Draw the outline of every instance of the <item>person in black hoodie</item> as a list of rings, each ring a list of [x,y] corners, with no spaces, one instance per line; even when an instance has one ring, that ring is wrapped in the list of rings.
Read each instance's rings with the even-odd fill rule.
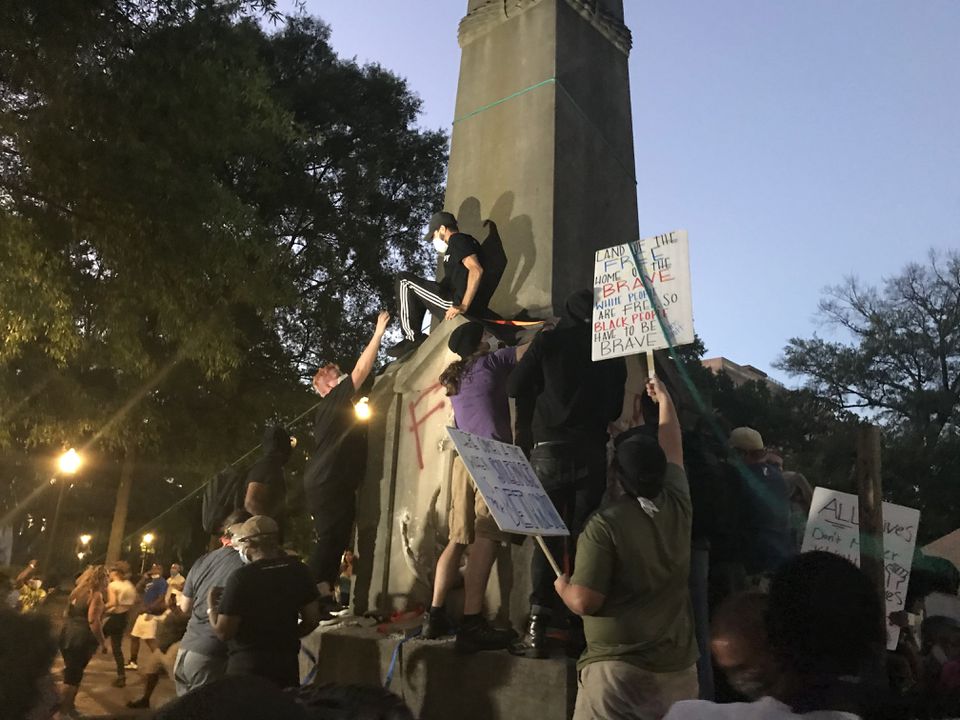
[[[532,425],[533,448],[530,457],[531,465],[570,531],[571,536],[545,539],[555,557],[568,559],[571,573],[578,533],[589,516],[599,505],[606,487],[608,424],[620,416],[623,406],[626,365],[622,358],[591,362],[593,292],[587,289],[572,294],[566,301],[566,315],[553,330],[540,332],[510,377],[507,393],[514,398],[535,398]],[[545,634],[556,596],[553,587],[554,573],[542,552],[534,552],[531,565],[530,623],[525,639],[511,650],[530,657],[546,657]]]
[[[275,425],[267,427],[262,442],[263,452],[261,457],[249,470],[246,476],[246,487],[244,509],[252,515],[265,515],[275,520],[280,528],[280,539],[282,543],[286,512],[286,482],[283,468],[289,459],[296,444],[296,440],[283,426]]]

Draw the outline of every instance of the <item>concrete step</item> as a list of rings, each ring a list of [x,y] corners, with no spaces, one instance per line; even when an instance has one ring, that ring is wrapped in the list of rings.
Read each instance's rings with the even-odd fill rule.
[[[320,683],[351,683],[382,685],[386,680],[393,656],[397,655],[390,689],[400,695],[420,720],[568,720],[572,715],[576,694],[576,674],[574,661],[562,656],[539,660],[516,657],[505,651],[487,652],[464,656],[455,652],[453,638],[431,641],[413,637],[397,649],[404,636],[386,637],[372,628],[350,628],[332,629],[312,635],[305,644],[318,659],[314,682]]]

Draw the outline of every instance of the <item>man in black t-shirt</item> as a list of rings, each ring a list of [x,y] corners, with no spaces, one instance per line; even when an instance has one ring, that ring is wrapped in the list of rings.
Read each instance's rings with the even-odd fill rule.
[[[220,639],[228,643],[227,675],[256,675],[272,681],[281,687],[295,687],[299,685],[299,639],[313,631],[319,623],[317,592],[307,567],[295,557],[285,555],[277,540],[278,526],[272,519],[265,516],[254,516],[244,523],[236,535],[239,553],[244,564],[231,575],[223,588],[211,588],[208,595],[208,612],[211,628]]]
[[[399,274],[396,281],[396,296],[403,339],[386,352],[392,357],[400,357],[419,345],[426,338],[421,329],[426,309],[435,314],[443,313],[447,321],[461,314],[480,315],[487,309],[477,297],[483,270],[479,257],[480,245],[475,238],[459,231],[455,216],[443,210],[432,215],[425,241],[431,241],[442,257],[443,275],[439,281],[431,281],[406,272]]]
[[[324,363],[313,378],[313,386],[322,398],[316,413],[313,434],[315,444],[304,472],[304,485],[307,507],[313,519],[315,531],[315,544],[308,564],[324,600],[331,603],[338,578],[342,554],[349,544],[356,512],[356,491],[362,478],[366,453],[366,427],[357,421],[353,400],[355,393],[364,383],[372,370],[382,338],[390,318],[386,311],[380,313],[374,333],[350,374],[343,373],[335,363]]]
[[[246,485],[244,509],[252,515],[265,515],[274,519],[280,528],[280,542],[283,542],[286,511],[286,482],[283,468],[289,459],[296,444],[296,440],[283,426],[275,425],[267,428],[262,443],[262,456],[248,471],[245,479]]]

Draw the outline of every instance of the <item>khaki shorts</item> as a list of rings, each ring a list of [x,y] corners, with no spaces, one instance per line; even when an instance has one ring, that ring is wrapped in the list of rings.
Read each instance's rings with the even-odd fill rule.
[[[500,530],[481,494],[477,491],[474,483],[460,457],[456,456],[453,461],[451,491],[451,506],[448,519],[450,542],[466,545],[472,544],[477,537],[488,539],[498,543],[510,541],[511,535]]]
[[[656,673],[644,670],[625,661],[598,661],[585,666],[579,676],[579,684],[573,720],[660,720],[675,702],[682,700],[697,699],[699,692],[696,665],[677,672]]]

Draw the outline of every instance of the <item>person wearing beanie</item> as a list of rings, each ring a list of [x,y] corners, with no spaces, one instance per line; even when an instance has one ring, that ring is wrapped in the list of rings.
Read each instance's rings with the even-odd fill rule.
[[[577,547],[577,563],[572,578],[564,574],[555,581],[555,591],[570,610],[583,618],[587,647],[577,664],[580,680],[573,720],[599,720],[609,718],[659,720],[676,701],[698,697],[697,660],[698,652],[694,631],[694,619],[688,586],[692,505],[683,463],[681,432],[673,402],[659,378],[649,379],[646,392],[659,406],[659,423],[656,440],[645,434],[634,434],[616,447],[614,465],[622,497],[591,516],[580,534]]]
[[[425,618],[422,635],[428,639],[441,637],[452,629],[444,606],[447,595],[457,578],[463,553],[469,554],[464,580],[464,615],[456,636],[456,649],[463,653],[507,648],[515,638],[514,632],[492,628],[481,613],[486,587],[499,544],[510,540],[510,535],[500,530],[459,456],[453,460],[448,544],[438,559],[431,608]],[[455,328],[448,342],[449,349],[460,357],[442,372],[440,381],[450,399],[457,428],[475,435],[507,443],[512,442],[509,401],[506,390],[508,377],[528,346],[508,347],[491,351],[490,345],[483,338],[483,326],[476,322],[467,322]]]
[[[480,293],[483,272],[480,243],[472,236],[460,231],[455,216],[451,213],[442,210],[431,217],[425,242],[432,242],[441,259],[443,273],[437,281],[428,280],[408,272],[399,273],[396,280],[396,295],[399,321],[404,338],[386,351],[389,356],[399,358],[418,347],[426,337],[421,330],[426,310],[449,321],[461,314],[482,315],[486,309],[486,299],[492,293]]]
[[[533,402],[531,465],[571,533],[569,538],[560,537],[544,538],[551,552],[562,563],[574,568],[577,535],[589,515],[599,506],[606,488],[608,425],[622,414],[626,368],[623,357],[593,363],[591,359],[593,290],[585,289],[569,295],[565,303],[566,315],[553,330],[540,332],[510,378],[509,393],[519,404]],[[544,554],[538,551],[531,556],[530,622],[523,640],[510,649],[515,654],[537,658],[547,657],[546,634],[555,609],[560,611],[557,619],[570,624],[570,652],[576,654],[583,648],[579,621],[557,605],[552,586],[554,573]]]

